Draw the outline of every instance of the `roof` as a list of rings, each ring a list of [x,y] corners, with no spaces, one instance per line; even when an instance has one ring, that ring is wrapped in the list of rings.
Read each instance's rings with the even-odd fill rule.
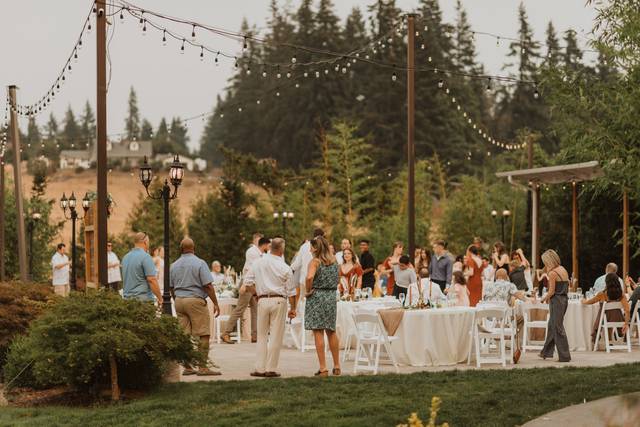
[[[72,158],[84,160],[89,160],[90,158],[90,154],[88,150],[61,150],[60,155],[61,158]]]
[[[136,158],[142,158],[145,156],[152,158],[152,141],[147,140],[143,141],[136,141],[139,145],[139,149],[136,151],[129,151],[129,144],[134,141],[123,140],[119,142],[114,141],[110,141],[111,145],[111,149],[107,151],[107,156],[109,159]],[[92,148],[91,158],[94,162],[97,158],[97,144],[93,144]]]
[[[591,180],[602,176],[603,172],[597,161],[591,161],[582,163],[518,170],[495,173],[498,178],[506,178],[511,182],[516,182],[522,184],[527,185],[531,182],[535,182],[541,184],[554,184],[570,182],[578,182]]]

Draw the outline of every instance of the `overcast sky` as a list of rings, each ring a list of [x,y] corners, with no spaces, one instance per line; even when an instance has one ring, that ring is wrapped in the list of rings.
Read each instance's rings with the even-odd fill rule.
[[[193,48],[180,55],[179,43],[174,41],[163,48],[160,32],[150,30],[144,37],[138,23],[129,17],[124,24],[115,23],[115,33],[109,45],[111,64],[111,77],[108,102],[108,133],[113,134],[123,132],[127,97],[131,85],[137,90],[140,113],[156,127],[161,117],[187,117],[210,111],[218,94],[222,94],[233,69],[233,61],[223,61],[215,68],[212,57],[201,63],[198,50]],[[62,67],[74,44],[90,6],[87,0],[46,1],[42,0],[0,0],[0,39],[2,43],[2,64],[0,68],[0,85],[17,84],[19,88],[19,103],[32,103],[46,92]],[[243,17],[260,28],[265,26],[270,0],[134,0],[138,6],[231,30],[239,30]],[[525,0],[525,5],[537,39],[544,40],[544,30],[551,19],[559,32],[572,28],[576,30],[583,46],[589,34],[595,12],[591,7],[585,6],[585,0]],[[95,108],[95,30],[84,41],[79,60],[51,109],[60,121],[70,104],[78,115],[88,99]],[[517,35],[517,11],[519,0],[463,0],[473,29],[513,37]],[[497,47],[495,39],[477,35],[479,58],[491,73],[499,74],[505,60],[506,42]],[[242,46],[225,38],[203,37],[200,42],[227,52],[238,52]],[[364,9],[374,0],[334,0],[339,17],[344,18],[355,5]],[[192,147],[198,145],[203,125],[199,119],[188,124]],[[440,0],[446,22],[453,22],[455,0]],[[408,12],[417,6],[417,0],[397,0],[399,7]],[[192,29],[179,26],[174,28],[189,37]],[[301,0],[288,0],[293,8],[297,8]],[[39,124],[46,124],[48,114],[39,118]]]

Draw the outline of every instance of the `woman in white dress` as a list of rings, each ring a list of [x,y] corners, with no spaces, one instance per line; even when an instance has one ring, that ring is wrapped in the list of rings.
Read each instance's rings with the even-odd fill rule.
[[[164,293],[164,247],[158,247],[153,250],[153,256],[152,258],[157,271],[157,278],[161,293]]]

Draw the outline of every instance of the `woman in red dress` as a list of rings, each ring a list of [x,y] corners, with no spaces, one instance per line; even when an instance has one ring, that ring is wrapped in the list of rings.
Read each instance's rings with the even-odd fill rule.
[[[482,259],[479,255],[478,247],[471,245],[467,250],[465,262],[467,281],[467,286],[470,294],[469,297],[470,306],[474,308],[482,298],[482,289],[483,285],[482,280],[482,272],[483,268],[482,263]]]
[[[343,258],[344,262],[339,266],[339,287],[341,295],[352,295],[355,293],[355,289],[362,289],[362,279],[363,271],[352,249],[350,248],[343,249]]]
[[[388,278],[387,283],[387,290],[386,295],[392,295],[395,284],[395,281],[393,271],[393,265],[399,263],[399,259],[402,255],[403,250],[403,246],[402,242],[395,242],[393,246],[392,253],[389,257],[386,258],[383,264],[385,270],[384,271],[387,275]]]

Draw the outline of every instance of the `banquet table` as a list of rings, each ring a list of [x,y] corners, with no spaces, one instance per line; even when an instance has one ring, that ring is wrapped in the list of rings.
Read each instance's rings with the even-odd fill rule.
[[[392,350],[399,364],[414,366],[434,366],[453,365],[466,361],[471,340],[469,332],[473,323],[475,309],[467,307],[448,307],[446,308],[406,310],[399,327],[394,335],[400,339],[392,341]]]

